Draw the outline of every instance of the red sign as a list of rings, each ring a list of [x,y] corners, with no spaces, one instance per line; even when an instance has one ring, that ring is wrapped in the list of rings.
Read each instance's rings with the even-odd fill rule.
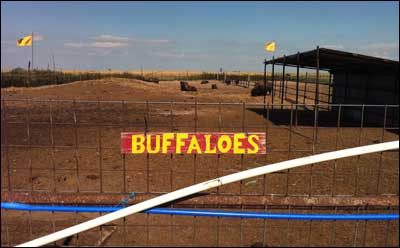
[[[128,133],[121,133],[121,152],[123,153],[142,154],[144,153],[155,154],[159,153],[164,154],[176,153],[174,154],[265,154],[265,133],[147,133],[132,132]]]

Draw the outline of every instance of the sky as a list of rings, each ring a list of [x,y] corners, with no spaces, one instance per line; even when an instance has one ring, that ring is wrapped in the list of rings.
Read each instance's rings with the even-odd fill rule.
[[[52,54],[54,56],[57,69],[74,70],[106,69],[121,70],[178,70],[217,71],[221,68],[226,71],[263,71],[262,60],[271,58],[273,54],[264,50],[265,42],[276,41],[275,57],[314,49],[318,46],[359,53],[399,61],[399,3],[395,1],[391,2],[206,2],[37,2],[13,2],[1,1],[1,70],[19,67],[26,67],[31,57],[31,47],[16,47],[17,40],[34,32],[34,67],[44,68],[52,67]]]

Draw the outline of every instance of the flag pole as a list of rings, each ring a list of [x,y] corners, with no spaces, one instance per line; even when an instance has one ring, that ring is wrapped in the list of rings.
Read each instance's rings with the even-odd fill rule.
[[[32,31],[32,53],[31,57],[32,55],[31,61],[32,59],[32,70],[34,70],[34,64],[33,57],[33,53],[34,39],[34,34]]]

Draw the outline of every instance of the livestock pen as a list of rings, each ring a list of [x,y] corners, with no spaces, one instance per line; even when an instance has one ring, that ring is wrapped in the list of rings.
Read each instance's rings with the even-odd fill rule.
[[[387,114],[399,105],[368,105],[330,104],[328,109],[326,104],[270,104],[239,102],[224,103],[206,102],[109,101],[22,99],[6,99],[2,98],[2,202],[14,202],[37,205],[86,206],[115,206],[121,203],[134,204],[197,183],[243,170],[310,155],[365,145],[398,140],[398,121],[392,122]],[[162,206],[175,209],[206,210],[214,211],[295,214],[360,214],[375,213],[398,214],[398,151],[394,150],[329,161],[264,175],[223,186],[176,201]],[[54,243],[55,245],[106,246],[174,246],[358,246],[398,246],[399,220],[346,220],[294,219],[288,216],[281,219],[211,216],[183,216],[171,211],[162,216],[150,212],[132,215]],[[202,154],[144,154],[140,155],[120,154],[120,133],[125,131],[155,132],[265,132],[267,154],[252,155]],[[55,209],[44,212],[6,209],[2,209],[2,246],[16,245],[101,215],[108,211],[82,212],[73,209],[69,212],[59,212]],[[379,124],[367,122],[370,108],[380,112],[381,119]],[[363,118],[356,120],[345,113],[348,108],[357,109]]]

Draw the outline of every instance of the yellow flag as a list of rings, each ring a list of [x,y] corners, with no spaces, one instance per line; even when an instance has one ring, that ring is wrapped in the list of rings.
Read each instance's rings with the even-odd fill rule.
[[[22,38],[17,41],[17,46],[31,46],[32,44],[32,36],[25,36],[27,37]]]
[[[266,51],[270,51],[274,52],[275,50],[275,42],[267,42],[265,45],[265,49]]]

